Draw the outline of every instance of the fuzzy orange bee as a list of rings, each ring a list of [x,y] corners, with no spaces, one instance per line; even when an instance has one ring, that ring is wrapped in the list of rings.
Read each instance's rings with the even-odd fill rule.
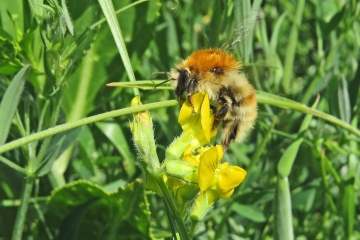
[[[253,127],[257,116],[257,105],[255,91],[253,87],[248,81],[245,75],[241,73],[242,67],[241,63],[230,53],[217,49],[206,49],[197,51],[193,53],[186,59],[177,64],[173,70],[169,73],[170,80],[174,80],[173,84],[176,96],[180,99],[186,94],[191,104],[191,96],[197,92],[207,92],[211,101],[215,103],[214,110],[214,114],[217,124],[222,121],[222,145],[225,152],[228,148],[229,144],[234,141],[241,141]]]

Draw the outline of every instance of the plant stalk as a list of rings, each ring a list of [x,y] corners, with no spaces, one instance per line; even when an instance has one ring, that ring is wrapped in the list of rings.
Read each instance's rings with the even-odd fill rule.
[[[21,240],[22,238],[22,233],[24,228],[24,224],[28,207],[30,200],[31,193],[35,179],[32,177],[27,177],[25,182],[25,186],[24,186],[22,195],[21,200],[21,204],[19,209],[17,215],[14,228],[13,231],[12,240]]]

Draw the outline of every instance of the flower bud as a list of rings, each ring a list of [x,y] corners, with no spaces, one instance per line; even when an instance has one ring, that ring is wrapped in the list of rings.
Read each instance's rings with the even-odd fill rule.
[[[191,142],[193,138],[193,134],[190,132],[183,132],[180,137],[176,138],[169,146],[166,151],[166,160],[171,159],[180,159],[182,156],[186,148]]]
[[[134,118],[133,123],[130,123],[130,127],[133,134],[133,138],[135,145],[139,152],[144,162],[142,163],[143,167],[147,169],[149,167],[150,172],[156,172],[160,167],[159,161],[157,156],[155,143],[153,129],[153,125],[151,117],[149,111],[145,110],[146,111],[138,112],[133,114]],[[136,95],[131,102],[131,106],[136,106],[141,105],[140,97]]]
[[[206,192],[201,192],[198,197],[195,201],[193,206],[190,212],[190,219],[194,222],[199,222],[203,220],[207,213],[210,208],[211,204],[209,207],[208,202],[208,197]]]
[[[171,160],[173,161],[168,161],[164,163],[165,172],[170,176],[176,178],[189,182],[193,183],[197,183],[198,167],[181,160]]]

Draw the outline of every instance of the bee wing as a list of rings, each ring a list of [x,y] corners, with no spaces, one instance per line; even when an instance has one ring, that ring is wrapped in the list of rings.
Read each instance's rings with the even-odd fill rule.
[[[244,54],[245,50],[245,49],[249,48],[247,41],[252,42],[252,38],[253,34],[258,22],[263,18],[265,17],[265,14],[261,12],[255,12],[257,13],[252,13],[247,16],[238,23],[236,28],[232,31],[232,36],[230,36],[229,41],[225,42],[222,46],[221,49],[228,51],[234,51],[234,48],[238,48],[242,54],[241,54],[243,59],[247,61],[247,54]]]

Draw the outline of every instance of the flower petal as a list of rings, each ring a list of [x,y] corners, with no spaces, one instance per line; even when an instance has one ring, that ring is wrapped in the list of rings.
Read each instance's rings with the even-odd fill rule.
[[[221,195],[222,200],[223,199],[227,199],[230,198],[234,191],[234,189],[231,190],[227,193],[223,195]]]
[[[187,99],[183,104],[180,110],[179,116],[178,119],[178,123],[182,126],[186,125],[187,124],[189,119],[192,117],[193,113],[193,109],[189,101]]]
[[[222,195],[226,195],[232,190],[241,184],[247,174],[245,170],[240,167],[236,166],[228,166],[228,163],[225,163],[221,165],[220,170],[217,177],[218,179],[218,185],[219,189],[218,189]]]
[[[215,147],[217,151],[218,155],[218,160],[220,161],[223,157],[224,153],[223,150],[222,145],[216,145]]]
[[[198,92],[200,93],[197,93],[191,96],[193,104],[193,108],[194,112],[198,113],[196,114],[201,114],[201,110],[203,103],[203,101],[207,98],[208,101],[208,97],[207,93],[202,92]]]
[[[209,98],[207,93],[200,92],[195,94],[191,96],[193,107],[190,103],[188,98],[181,107],[179,116],[178,121],[182,128],[184,132],[191,132],[195,135],[191,144],[195,149],[206,144],[210,143],[211,138],[215,137],[217,133],[217,126],[213,126],[214,121],[214,117],[211,111],[210,106]]]
[[[220,162],[218,156],[219,156],[217,147],[211,147],[211,148],[202,154],[200,158],[200,161],[198,173],[198,181],[201,191],[205,191],[209,188],[214,185],[215,177],[215,172]]]
[[[210,104],[208,96],[208,92],[207,94],[206,92],[202,102],[201,109],[201,125],[204,132],[205,137],[208,142],[210,142],[212,125],[213,121],[210,120],[212,120],[210,117]]]

